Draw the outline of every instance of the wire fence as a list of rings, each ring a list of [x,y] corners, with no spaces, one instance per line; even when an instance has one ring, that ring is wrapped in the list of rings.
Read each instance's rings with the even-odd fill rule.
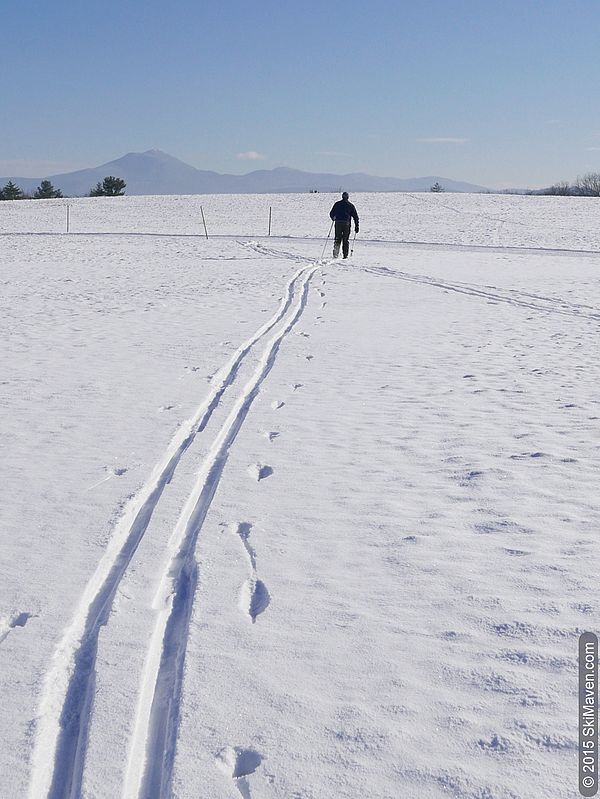
[[[42,200],[23,200],[0,203],[0,234],[30,233],[35,234],[141,234],[199,236],[206,238],[223,235],[311,237],[322,234],[329,223],[329,211],[337,195],[213,195],[89,198]]]
[[[330,223],[329,211],[340,195],[331,193],[307,193],[303,194],[247,195],[134,196],[10,201],[0,201],[0,234],[86,234],[192,236],[207,238],[220,236],[261,237],[325,238]],[[355,193],[351,198],[356,205],[361,219],[360,241],[472,245],[487,247],[517,247],[582,251],[600,251],[600,232],[596,203],[574,202],[575,198],[461,194]]]

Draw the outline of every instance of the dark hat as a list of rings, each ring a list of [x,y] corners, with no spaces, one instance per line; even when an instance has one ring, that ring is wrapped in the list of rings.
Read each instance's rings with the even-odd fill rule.
[[[349,196],[348,192],[344,191],[342,194],[342,199],[346,200],[350,197]]]

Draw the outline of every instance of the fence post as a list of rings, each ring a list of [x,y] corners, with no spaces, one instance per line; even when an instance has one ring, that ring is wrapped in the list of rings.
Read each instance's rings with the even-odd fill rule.
[[[200,207],[203,224],[206,238],[206,239],[210,238],[208,236],[205,219],[202,204]]]
[[[268,231],[268,235],[270,238],[271,234],[271,230],[272,214],[272,208],[270,205],[269,210],[269,214]]]

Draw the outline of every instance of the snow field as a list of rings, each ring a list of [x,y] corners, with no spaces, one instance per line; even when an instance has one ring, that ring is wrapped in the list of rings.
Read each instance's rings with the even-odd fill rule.
[[[576,636],[597,626],[598,590],[590,564],[598,550],[596,361],[600,299],[597,254],[567,252],[598,247],[590,205],[570,231],[570,210],[532,198],[392,196],[404,229],[386,216],[390,195],[356,196],[363,234],[381,242],[359,240],[350,261],[317,264],[324,241],[225,238],[101,235],[0,235],[5,349],[2,388],[6,452],[2,512],[4,581],[0,590],[0,677],[4,696],[1,796],[341,797],[571,797],[576,789]],[[197,198],[122,198],[119,219],[124,229],[142,228],[177,200],[192,220]],[[311,196],[277,198],[302,237],[318,206]],[[264,198],[224,198],[222,208],[249,209],[248,220],[260,219]],[[112,225],[107,205],[81,201],[97,228]],[[40,229],[47,223],[41,203],[10,203],[35,216]],[[325,223],[330,201],[320,196]]]
[[[328,210],[339,195],[319,194],[297,195],[276,194],[272,195],[216,195],[89,198],[4,202],[0,219],[0,233],[64,233],[66,229],[66,205],[70,206],[70,231],[73,235],[127,233],[134,235],[196,236],[204,240],[203,210],[209,236],[262,237],[268,234],[269,207],[272,211],[272,235],[280,237],[325,238],[329,227]],[[406,193],[358,193],[352,196],[366,222],[358,240],[414,242],[431,244],[552,250],[600,251],[600,236],[595,200],[588,198],[540,197],[497,195]],[[17,252],[20,245],[18,238],[4,241],[7,252]],[[317,246],[309,255],[318,259],[322,250]]]

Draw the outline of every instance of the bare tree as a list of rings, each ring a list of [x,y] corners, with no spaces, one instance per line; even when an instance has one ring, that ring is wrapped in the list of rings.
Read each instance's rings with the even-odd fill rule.
[[[545,189],[540,193],[545,195],[562,196],[569,196],[573,193],[571,187],[569,183],[565,181],[561,181],[554,184],[547,189]]]
[[[583,196],[600,197],[600,173],[594,173],[590,172],[580,177],[578,177],[576,185],[577,193]]]

